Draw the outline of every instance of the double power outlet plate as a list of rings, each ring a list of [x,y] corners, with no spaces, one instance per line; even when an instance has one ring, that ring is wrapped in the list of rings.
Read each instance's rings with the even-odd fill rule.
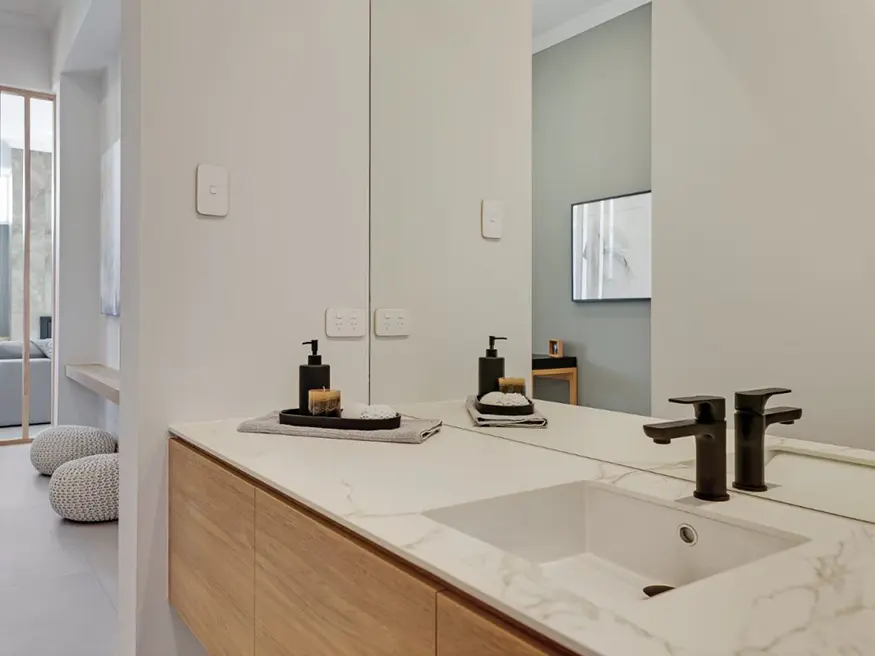
[[[366,336],[368,331],[368,320],[366,310],[353,308],[329,308],[326,312],[325,325],[326,335],[330,338],[353,338]],[[374,313],[374,331],[377,336],[384,337],[401,337],[410,335],[412,327],[411,311],[403,309],[377,309]]]

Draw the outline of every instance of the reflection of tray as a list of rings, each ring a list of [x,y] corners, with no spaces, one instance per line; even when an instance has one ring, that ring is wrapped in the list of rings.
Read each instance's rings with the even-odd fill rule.
[[[401,418],[400,414],[388,419],[372,419],[346,418],[334,416],[315,416],[301,413],[300,409],[289,409],[279,412],[279,424],[299,426],[324,428],[342,430],[390,430],[399,428],[401,424]]]
[[[529,404],[524,406],[500,406],[480,403],[479,396],[475,403],[475,407],[480,413],[490,415],[517,416],[533,415],[535,410],[533,401],[529,398]]]

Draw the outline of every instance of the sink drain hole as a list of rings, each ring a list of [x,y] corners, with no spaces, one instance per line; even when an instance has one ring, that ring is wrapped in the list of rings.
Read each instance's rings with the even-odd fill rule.
[[[681,524],[678,528],[678,535],[681,541],[685,544],[691,546],[695,545],[698,541],[698,535],[695,529],[688,524]]]

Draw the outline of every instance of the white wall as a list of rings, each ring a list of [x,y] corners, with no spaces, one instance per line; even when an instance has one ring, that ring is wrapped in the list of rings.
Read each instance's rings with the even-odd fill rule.
[[[846,2],[730,0],[662,0],[653,4],[653,118],[654,278],[652,315],[653,413],[665,417],[689,412],[666,404],[668,396],[706,393],[730,395],[738,389],[778,385],[794,388],[794,395],[778,403],[802,406],[806,415],[795,427],[776,427],[775,433],[874,449],[872,392],[875,388],[872,282],[875,278],[871,187],[875,174],[875,40],[875,0],[850,0]]]
[[[89,10],[92,4],[92,0],[65,0],[61,5],[61,10],[58,16],[51,35],[50,58],[50,74],[52,80],[57,80],[66,69],[67,60],[74,47],[78,36],[85,22]]]
[[[54,416],[55,423],[70,424],[102,425],[99,397],[64,376],[64,365],[101,362],[101,350],[98,335],[102,329],[99,312],[100,214],[100,148],[99,107],[101,92],[100,76],[93,74],[63,74],[58,83],[57,121],[58,137],[58,193],[55,241],[55,309],[53,323],[54,345]]]
[[[118,57],[107,68],[102,75],[101,86],[101,95],[99,107],[100,147],[101,156],[121,137],[121,61]],[[100,362],[110,367],[119,368],[120,354],[120,317],[99,314],[97,337],[99,344]],[[110,401],[102,400],[100,426],[115,433],[118,429],[118,406]],[[93,292],[99,298],[100,291],[99,287]]]
[[[166,475],[167,425],[179,421],[253,415],[295,403],[298,368],[306,352],[299,342],[324,335],[324,312],[327,306],[366,307],[368,298],[368,3],[357,0],[300,3],[281,0],[134,0],[124,3],[122,69],[122,266],[120,590],[121,655],[158,656],[198,653],[192,638],[173,616],[167,602]],[[367,396],[368,343],[362,339],[325,343],[325,358],[332,368],[332,382],[350,399]],[[197,218],[194,208],[195,168],[200,163],[223,164],[231,168],[231,213],[223,220]]]
[[[538,53],[612,20],[645,4],[650,4],[651,0],[588,0],[571,0],[581,7],[582,12],[563,22],[548,29],[534,33],[532,43],[532,53]],[[540,0],[534,0],[534,12],[543,11]]]
[[[0,86],[5,86],[35,91],[52,92],[52,76],[51,41],[49,31],[35,26],[17,25],[0,25]]]
[[[407,0],[373,0],[372,9],[371,307],[408,308],[413,314],[413,334],[408,338],[373,338],[371,349],[371,399],[390,403],[458,398],[477,391],[477,359],[484,354],[490,333],[510,338],[501,348],[508,375],[528,376],[531,366],[531,8],[527,0],[446,0],[442,2],[411,2]],[[480,200],[499,199],[506,205],[504,237],[499,243],[482,239],[480,233]]]

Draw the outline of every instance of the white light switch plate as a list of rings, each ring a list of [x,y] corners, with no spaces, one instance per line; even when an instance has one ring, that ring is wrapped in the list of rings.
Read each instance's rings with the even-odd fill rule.
[[[229,211],[229,171],[226,167],[202,164],[197,167],[196,196],[198,213],[205,216],[226,217]]]
[[[325,326],[326,334],[329,338],[347,338],[362,337],[366,336],[368,327],[367,316],[367,311],[363,309],[351,308],[329,308],[326,312],[326,322]]]
[[[412,331],[412,315],[410,311],[405,309],[377,309],[374,313],[374,331],[377,336],[386,337],[398,337],[409,336]]]
[[[498,200],[487,200],[482,201],[481,216],[481,233],[484,238],[497,240],[501,239],[503,231],[504,210],[504,206],[502,202]]]

